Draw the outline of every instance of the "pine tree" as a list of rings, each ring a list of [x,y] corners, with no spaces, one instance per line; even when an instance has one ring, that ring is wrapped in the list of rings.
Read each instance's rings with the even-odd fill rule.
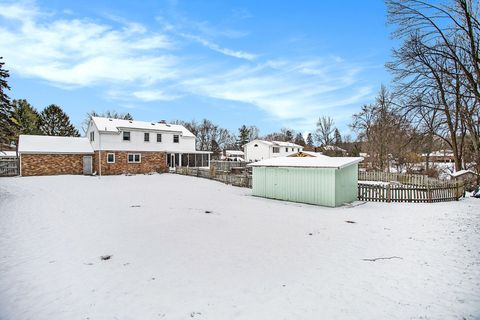
[[[306,142],[307,146],[312,147],[314,146],[314,143],[312,133],[308,133]]]
[[[305,141],[302,134],[299,131],[296,136],[294,141],[296,145],[297,144],[303,146],[305,146]]]
[[[249,142],[249,136],[250,132],[249,128],[245,125],[243,125],[238,129],[239,131],[239,133],[237,141],[237,147],[240,149],[244,147],[242,146]]]
[[[40,129],[42,133],[46,135],[57,136],[73,136],[77,137],[80,136],[78,130],[72,125],[68,116],[59,106],[52,104],[47,107],[41,112],[40,117]]]
[[[20,134],[31,134],[36,135],[41,133],[39,126],[40,124],[40,116],[36,109],[27,102],[29,101],[22,99],[18,100],[13,100],[12,104],[13,110],[13,115],[12,117],[15,124],[14,133],[14,139],[17,140]]]
[[[339,130],[337,129],[339,128],[335,128],[334,135],[334,143],[337,147],[338,146],[341,144],[342,144],[342,137]]]
[[[10,89],[6,79],[9,77],[9,71],[4,69],[3,67],[5,63],[1,61],[4,57],[0,57],[0,143],[5,143],[9,144],[12,140],[13,130],[14,124],[12,120],[12,107],[10,99],[5,92]]]

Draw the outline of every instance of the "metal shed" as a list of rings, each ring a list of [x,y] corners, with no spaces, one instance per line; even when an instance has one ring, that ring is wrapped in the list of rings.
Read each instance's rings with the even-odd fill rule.
[[[364,159],[360,157],[324,157],[286,157],[269,159],[250,164],[253,169],[253,195],[261,197],[333,207],[357,200],[358,184],[358,163]]]

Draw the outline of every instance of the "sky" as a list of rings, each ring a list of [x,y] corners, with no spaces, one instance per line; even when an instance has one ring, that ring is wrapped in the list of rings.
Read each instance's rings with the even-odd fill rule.
[[[381,85],[390,83],[391,77],[384,67],[394,45],[390,37],[391,28],[386,26],[386,8],[383,0],[308,1],[204,0],[86,1],[0,1],[0,53],[10,74],[11,98],[26,99],[39,110],[51,104],[60,105],[79,129],[87,112],[112,110],[131,113],[136,120],[154,121],[165,120],[199,120],[206,118],[223,127],[235,131],[242,125],[256,125],[262,134],[278,131],[284,127],[305,133],[314,130],[319,116],[331,116],[342,133],[347,134],[352,116],[363,105],[372,102]]]

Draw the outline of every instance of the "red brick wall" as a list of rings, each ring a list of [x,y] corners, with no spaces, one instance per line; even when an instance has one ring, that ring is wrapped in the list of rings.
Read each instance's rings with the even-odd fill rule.
[[[139,173],[162,172],[167,172],[166,157],[166,152],[146,152],[124,151],[101,151],[101,175],[115,175],[127,173]],[[128,163],[128,153],[137,153],[141,154],[141,163]],[[94,165],[94,172],[99,173],[99,160],[98,162],[99,152],[95,150]],[[107,153],[115,153],[115,163],[107,163]]]
[[[67,174],[83,174],[83,157],[86,154],[21,154],[21,172],[22,176],[56,175]]]

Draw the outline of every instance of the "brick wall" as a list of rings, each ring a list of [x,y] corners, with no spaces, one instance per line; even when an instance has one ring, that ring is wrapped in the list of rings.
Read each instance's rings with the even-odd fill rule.
[[[101,163],[102,175],[115,175],[127,173],[132,173],[134,174],[139,173],[162,172],[167,172],[166,157],[166,152],[151,152],[107,151],[101,151]],[[141,163],[128,163],[128,153],[136,153],[141,154]],[[99,155],[98,151],[95,151],[94,164],[94,172],[99,172],[99,163],[98,159]],[[115,153],[115,163],[107,163],[107,153]]]
[[[52,175],[71,174],[83,174],[83,157],[86,154],[21,154],[21,175],[26,176]]]

